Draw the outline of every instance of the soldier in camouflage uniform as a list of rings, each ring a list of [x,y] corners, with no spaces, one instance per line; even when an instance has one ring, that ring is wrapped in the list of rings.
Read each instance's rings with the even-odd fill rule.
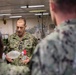
[[[52,19],[56,24],[57,25],[53,32],[44,39],[43,39],[41,43],[38,44],[36,48],[33,56],[31,62],[31,67],[30,65],[31,70],[31,74],[34,75],[76,75],[75,73],[76,69],[76,0],[50,0],[50,8]]]
[[[0,75],[28,75],[29,74],[28,71],[29,73],[29,68],[25,66],[19,66],[8,64],[4,61],[3,61],[2,57],[3,59],[2,55],[3,53],[3,49],[2,36],[0,32]]]
[[[22,18],[21,18],[17,20],[16,31],[17,32],[9,36],[8,40],[8,44],[6,50],[6,54],[11,51],[15,51],[14,50],[21,52],[20,53],[24,50],[26,50],[27,54],[27,55],[26,59],[22,60],[23,55],[22,57],[21,54],[18,58],[14,59],[15,60],[9,59],[11,58],[6,55],[6,60],[12,64],[12,65],[23,66],[23,65],[28,66],[29,63],[32,56],[33,51],[37,43],[37,42],[36,38],[29,33],[27,32],[25,32],[26,25],[26,21]]]
[[[8,51],[5,53],[11,52],[9,51],[15,50],[19,51],[21,54],[23,49],[24,51],[24,49],[27,50],[27,56],[30,57],[31,57],[34,49],[37,43],[37,40],[30,34],[26,32],[26,33],[22,39],[21,41],[20,38],[15,34],[17,33],[15,33],[8,38],[8,47],[6,51]],[[13,60],[14,61],[10,63],[12,64],[17,65],[24,65],[26,63],[21,63],[20,58],[21,60],[21,56],[17,59]]]

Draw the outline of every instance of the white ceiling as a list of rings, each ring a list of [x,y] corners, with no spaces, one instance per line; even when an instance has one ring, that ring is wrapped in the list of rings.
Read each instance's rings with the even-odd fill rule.
[[[31,13],[28,11],[33,10],[43,10],[41,9],[45,10],[43,9],[48,10],[45,12],[49,12],[49,4],[48,0],[0,0],[0,14],[9,14],[9,13],[13,16],[21,16],[22,15],[24,17],[28,17],[26,18],[31,17],[35,17],[35,14],[34,16],[35,13]],[[45,7],[35,8],[27,8],[23,9],[19,7],[21,6],[25,6],[26,5],[45,5]],[[9,16],[0,16],[0,18],[6,17],[4,18],[9,18]]]

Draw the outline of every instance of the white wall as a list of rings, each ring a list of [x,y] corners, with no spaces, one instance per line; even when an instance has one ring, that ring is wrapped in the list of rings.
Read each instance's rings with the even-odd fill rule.
[[[3,23],[3,20],[0,20],[0,30],[2,33],[3,34],[9,34],[10,35],[15,32],[16,28],[16,19],[9,19],[5,21],[7,22],[5,26]],[[35,18],[27,18],[26,21],[27,28],[26,29],[32,28],[33,27],[37,25],[38,25],[38,18],[37,17]],[[44,17],[43,22],[44,25],[49,25],[51,22],[50,17]],[[42,23],[42,19],[40,17],[39,20],[40,26]]]
[[[13,33],[13,29],[11,28],[13,28],[12,24],[12,20],[7,20],[6,22],[8,23],[4,24],[2,19],[1,21],[0,19],[0,30],[2,34],[9,34]]]

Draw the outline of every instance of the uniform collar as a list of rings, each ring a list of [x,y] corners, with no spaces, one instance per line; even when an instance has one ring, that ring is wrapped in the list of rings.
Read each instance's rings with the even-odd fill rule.
[[[70,20],[66,20],[65,23],[76,24],[76,19],[68,19]]]
[[[65,26],[68,25],[76,25],[76,19],[70,19],[68,20],[67,20],[61,23],[60,25],[56,26],[55,30],[60,27],[64,26],[65,24]]]
[[[71,24],[76,24],[76,19],[71,19],[67,20],[61,23],[60,25],[65,25],[68,24],[66,25]]]
[[[28,36],[29,34],[30,33],[26,32],[22,39],[23,40],[29,38]],[[19,40],[20,40],[20,39],[16,33],[15,33],[13,38]]]

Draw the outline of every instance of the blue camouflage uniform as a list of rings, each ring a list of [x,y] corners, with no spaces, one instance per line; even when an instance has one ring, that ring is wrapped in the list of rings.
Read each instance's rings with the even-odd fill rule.
[[[38,44],[36,48],[33,56],[31,62],[31,67],[30,65],[31,70],[31,74],[34,75],[73,75],[74,73],[74,71],[76,67],[76,66],[73,65],[76,65],[76,63],[73,62],[76,61],[76,56],[75,58],[76,54],[76,19],[70,19],[72,20],[68,20],[62,23],[55,28],[54,32],[53,32],[45,38],[43,39],[41,43]]]

